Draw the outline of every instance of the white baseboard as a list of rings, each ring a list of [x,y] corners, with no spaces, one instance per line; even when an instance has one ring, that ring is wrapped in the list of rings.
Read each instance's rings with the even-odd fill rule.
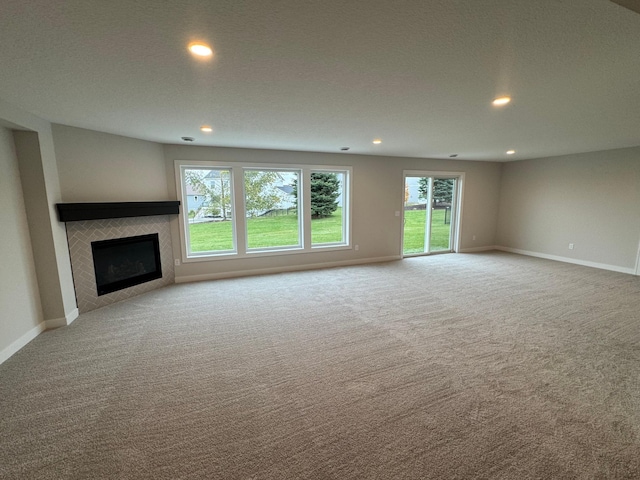
[[[76,308],[70,312],[63,317],[59,318],[45,320],[46,329],[52,329],[61,327],[69,325],[78,317],[79,313],[77,308]]]
[[[31,329],[4,349],[0,351],[0,364],[1,364],[8,359],[35,338],[42,332],[46,329],[45,322],[42,322],[35,327]]]
[[[212,280],[269,274],[320,269],[337,267],[378,263],[401,260],[402,258],[399,254],[394,256],[380,257],[364,259],[342,261],[279,267],[238,271],[176,277],[174,283],[186,283],[200,281]]]
[[[79,315],[78,309],[76,308],[63,317],[64,318],[51,319],[43,321],[23,335],[0,352],[0,364],[1,364],[25,346],[42,332],[46,330],[57,328],[71,324]]]
[[[66,317],[67,325],[70,325],[74,320],[78,318],[79,314],[79,312],[78,308],[76,308],[70,312],[66,314]]]
[[[629,268],[606,264],[565,257],[518,249],[500,246],[495,246],[496,251],[497,250],[541,258],[584,266],[606,270],[633,275],[635,272],[633,268]]]
[[[461,249],[457,252],[460,253],[472,253],[479,252],[490,251],[498,249],[498,247],[497,247],[493,245],[489,246],[475,247]]]

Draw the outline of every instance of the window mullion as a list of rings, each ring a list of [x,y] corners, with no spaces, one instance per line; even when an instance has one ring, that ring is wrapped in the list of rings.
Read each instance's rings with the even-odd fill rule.
[[[231,169],[233,182],[234,207],[235,207],[234,217],[235,225],[235,233],[236,251],[243,256],[247,252],[246,229],[246,212],[244,198],[244,182],[243,169],[235,167]]]
[[[300,204],[303,213],[302,216],[303,248],[306,250],[310,250],[312,245],[311,226],[311,172],[309,168],[303,168],[301,172],[302,189],[302,196]]]

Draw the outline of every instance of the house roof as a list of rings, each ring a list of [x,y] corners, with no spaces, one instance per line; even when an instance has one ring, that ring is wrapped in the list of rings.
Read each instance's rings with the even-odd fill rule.
[[[286,194],[288,194],[292,195],[294,190],[294,189],[292,185],[281,185],[276,187]]]
[[[640,145],[640,15],[608,0],[401,0],[328,0],[313,2],[294,0],[178,0],[166,3],[149,0],[93,0],[54,2],[49,0],[3,0],[0,21],[0,98],[53,122],[165,143],[180,143],[182,136],[194,137],[197,145],[335,152],[346,146],[351,153],[423,157],[503,161]],[[208,42],[216,52],[212,60],[193,59],[185,47],[194,40]],[[501,110],[490,105],[492,98],[509,94],[513,101]],[[213,133],[201,133],[200,125],[212,125]],[[516,155],[506,156],[507,149],[516,149]]]
[[[191,184],[187,182],[185,182],[184,187],[186,191],[186,195],[191,196],[196,196],[201,195],[201,193],[195,190]]]

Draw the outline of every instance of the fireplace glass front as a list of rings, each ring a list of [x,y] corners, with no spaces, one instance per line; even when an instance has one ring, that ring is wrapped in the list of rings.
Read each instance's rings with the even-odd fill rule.
[[[99,296],[153,280],[162,277],[158,233],[139,236],[91,242],[98,297]]]

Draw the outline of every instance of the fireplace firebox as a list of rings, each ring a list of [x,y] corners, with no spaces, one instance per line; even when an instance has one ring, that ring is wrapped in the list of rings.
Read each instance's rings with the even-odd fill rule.
[[[154,280],[162,277],[162,273],[158,234],[153,234],[91,242],[97,290],[98,296],[103,295],[136,285]]]

